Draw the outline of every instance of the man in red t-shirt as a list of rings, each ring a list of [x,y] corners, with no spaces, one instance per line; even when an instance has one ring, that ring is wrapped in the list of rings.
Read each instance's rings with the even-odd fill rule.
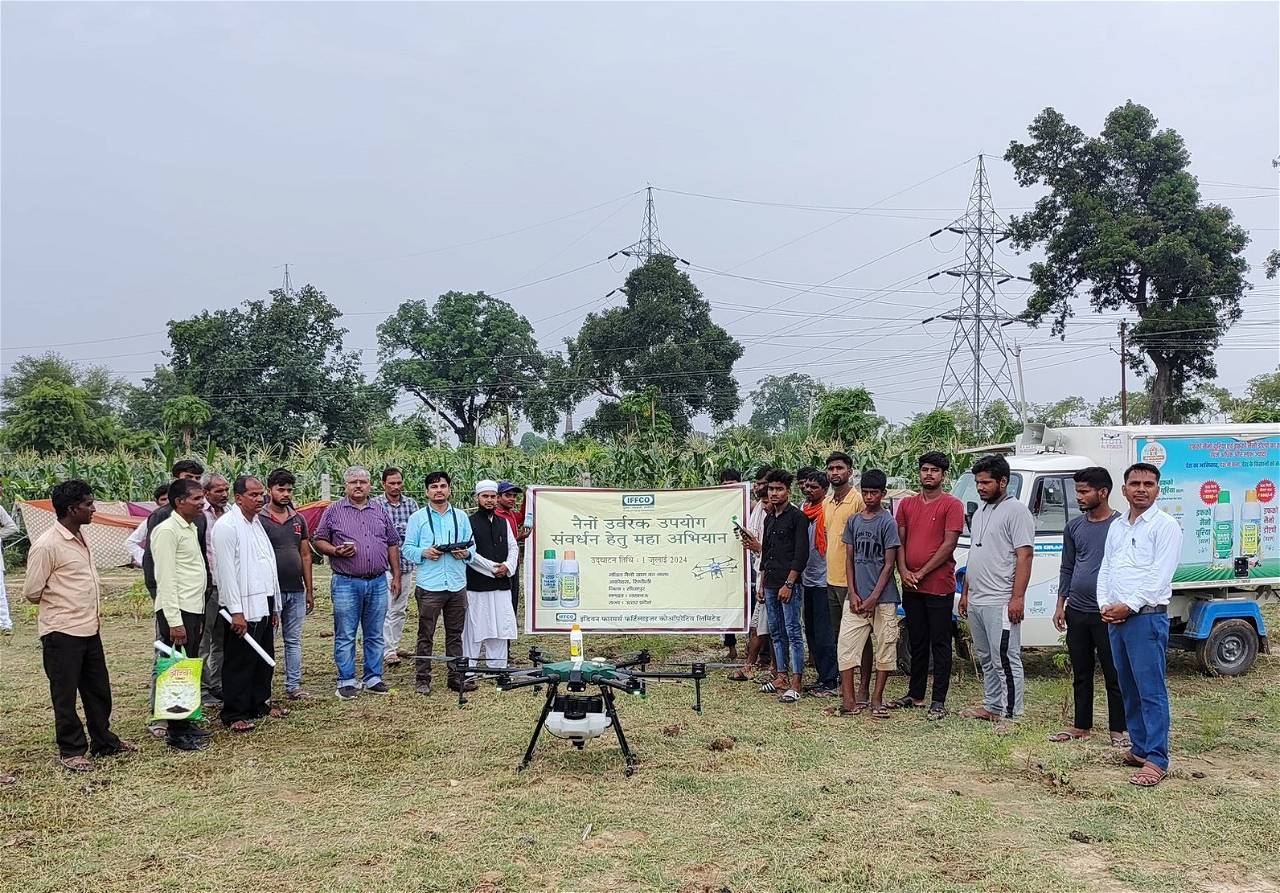
[[[928,452],[919,457],[918,464],[921,492],[901,502],[896,518],[902,548],[898,550],[898,570],[903,586],[902,601],[907,623],[911,657],[909,694],[890,703],[890,708],[924,707],[931,653],[933,668],[933,690],[927,718],[932,720],[944,717],[952,663],[952,615],[956,584],[954,550],[964,525],[964,508],[960,501],[941,488],[950,462],[942,452]]]

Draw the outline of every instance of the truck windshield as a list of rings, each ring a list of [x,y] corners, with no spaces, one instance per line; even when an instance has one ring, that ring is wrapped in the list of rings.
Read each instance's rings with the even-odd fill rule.
[[[974,477],[971,472],[966,472],[956,480],[951,492],[965,506],[965,534],[969,534],[969,521],[972,514],[970,502],[974,508],[981,504],[981,499],[978,494]],[[1018,498],[1020,494],[1022,485],[1022,478],[1019,472],[1011,472],[1007,494],[1014,498]]]

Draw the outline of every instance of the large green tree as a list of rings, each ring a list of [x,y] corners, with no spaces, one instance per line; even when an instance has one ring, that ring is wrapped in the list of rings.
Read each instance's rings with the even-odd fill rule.
[[[385,388],[367,382],[361,373],[359,353],[344,351],[340,312],[319,289],[308,284],[295,293],[272,290],[267,300],[250,300],[233,309],[204,312],[189,319],[169,322],[171,357],[168,371],[159,369],[148,385],[158,391],[150,400],[136,400],[139,409],[154,412],[158,402],[163,425],[165,405],[176,396],[194,396],[208,404],[212,416],[205,430],[215,442],[228,447],[260,442],[285,443],[316,436],[329,444],[365,440],[371,431],[386,420],[391,397]]]
[[[43,453],[106,449],[112,447],[119,429],[113,418],[94,414],[91,402],[84,389],[61,381],[46,380],[36,382],[12,404],[6,406],[4,414],[4,442],[14,449],[31,449]]]
[[[832,389],[820,397],[812,425],[813,433],[820,437],[850,443],[872,436],[884,423],[884,419],[877,415],[872,395],[863,387]]]
[[[748,423],[751,428],[761,433],[778,433],[786,431],[807,431],[819,400],[827,390],[822,383],[808,374],[800,373],[790,373],[782,376],[769,375],[760,379],[756,387],[749,395],[753,410]]]
[[[691,430],[691,418],[705,411],[716,424],[731,420],[741,404],[732,368],[744,351],[740,344],[711,319],[710,306],[687,275],[676,268],[674,259],[658,254],[629,274],[622,290],[626,297],[625,305],[588,315],[577,337],[569,344],[573,370],[596,392],[606,398],[599,411],[609,413],[628,395],[654,389],[657,409],[669,415],[675,433],[684,434]]]
[[[91,417],[116,415],[121,409],[128,394],[129,386],[124,380],[114,377],[107,367],[97,366],[82,368],[55,352],[48,352],[43,354],[22,356],[13,365],[4,378],[0,394],[5,404],[11,406],[39,383],[58,383],[76,387]]]
[[[1247,265],[1241,254],[1249,240],[1245,231],[1233,223],[1230,209],[1201,202],[1197,180],[1187,170],[1191,156],[1177,132],[1157,129],[1157,118],[1143,106],[1129,102],[1109,113],[1099,136],[1089,137],[1050,107],[1031,122],[1029,143],[1012,142],[1006,154],[1021,186],[1043,185],[1049,190],[1029,213],[1014,217],[1009,225],[1014,245],[1023,250],[1042,243],[1047,257],[1029,267],[1035,290],[1022,317],[1033,326],[1050,317],[1054,334],[1064,336],[1077,288],[1086,286],[1093,311],[1135,311],[1140,319],[1130,332],[1128,363],[1140,374],[1151,374],[1151,422],[1179,422],[1178,396],[1217,374],[1213,355],[1224,332],[1240,317]]]
[[[137,436],[128,433],[120,420],[120,411],[129,390],[128,385],[103,367],[80,368],[55,352],[36,356],[23,356],[16,361],[3,382],[4,409],[0,411],[5,443],[14,448],[28,448],[44,452],[107,448],[138,441]]]
[[[481,424],[495,420],[532,414],[531,422],[541,431],[555,428],[554,411],[548,421],[549,401],[534,403],[531,399],[541,391],[547,360],[538,347],[531,324],[508,303],[482,293],[447,292],[432,302],[421,300],[406,301],[378,328],[383,382],[415,397],[427,408],[441,416],[462,443],[476,443]]]

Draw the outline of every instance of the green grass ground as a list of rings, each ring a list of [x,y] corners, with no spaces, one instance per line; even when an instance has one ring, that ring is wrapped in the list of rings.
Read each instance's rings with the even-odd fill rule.
[[[454,891],[949,891],[1280,891],[1280,658],[1265,657],[1242,679],[1209,679],[1197,674],[1188,655],[1172,659],[1174,777],[1154,791],[1131,788],[1114,752],[1101,743],[1050,746],[1044,738],[1061,725],[1069,699],[1068,675],[1049,654],[1028,656],[1028,718],[1013,735],[998,737],[989,726],[954,719],[928,724],[918,711],[885,722],[820,716],[825,699],[788,706],[717,676],[707,685],[705,716],[691,712],[692,687],[681,683],[655,686],[647,700],[625,699],[619,708],[641,768],[628,780],[611,734],[579,751],[546,736],[530,771],[514,772],[541,702],[537,695],[481,689],[463,711],[443,691],[427,700],[413,693],[410,669],[391,672],[394,695],[345,703],[333,699],[332,626],[326,598],[305,627],[305,684],[324,697],[235,740],[220,730],[208,752],[173,754],[144,734],[152,633],[149,603],[125,592],[133,578],[115,574],[104,632],[115,694],[115,727],[144,748],[139,755],[103,762],[95,773],[74,777],[53,765],[52,720],[34,621],[19,603],[17,633],[0,641],[0,770],[17,773],[17,783],[0,789],[0,889],[19,891],[389,890]],[[588,653],[618,653],[645,644],[669,659],[721,655],[713,638],[588,639]],[[972,666],[963,665],[950,699],[957,708],[979,696]],[[712,740],[734,738],[732,750],[713,751]]]

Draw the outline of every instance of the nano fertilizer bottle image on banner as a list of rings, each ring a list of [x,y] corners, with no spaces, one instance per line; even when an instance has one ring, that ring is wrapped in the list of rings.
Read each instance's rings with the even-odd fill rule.
[[[1222,567],[1231,563],[1234,544],[1235,525],[1234,508],[1230,502],[1230,491],[1222,490],[1218,495],[1217,503],[1213,513],[1213,546],[1214,564]]]
[[[1245,493],[1245,499],[1241,514],[1241,554],[1255,564],[1259,558],[1261,539],[1262,506],[1257,497],[1257,489],[1248,489]]]
[[[568,608],[578,607],[580,600],[580,570],[575,551],[570,550],[565,552],[564,560],[561,564],[559,577],[560,593],[560,606]]]
[[[559,563],[554,549],[548,549],[544,551],[540,572],[540,603],[542,607],[554,608],[558,605],[560,594],[560,582]]]

